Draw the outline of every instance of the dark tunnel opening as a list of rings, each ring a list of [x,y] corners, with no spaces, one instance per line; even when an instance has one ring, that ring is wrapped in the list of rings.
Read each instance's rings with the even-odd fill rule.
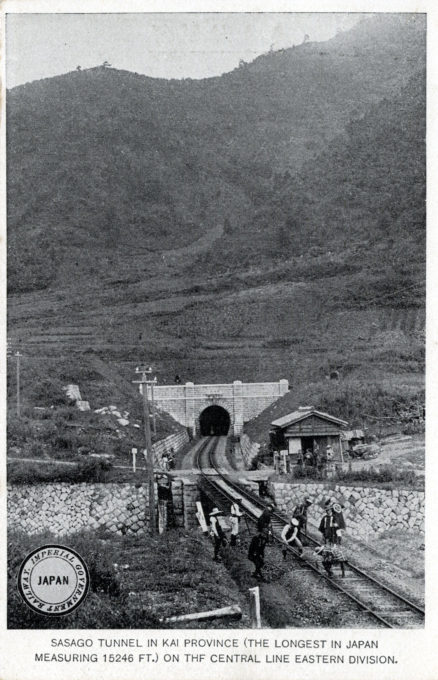
[[[202,436],[218,436],[227,435],[230,427],[230,417],[228,412],[222,407],[217,405],[213,405],[206,408],[200,415],[200,432]]]

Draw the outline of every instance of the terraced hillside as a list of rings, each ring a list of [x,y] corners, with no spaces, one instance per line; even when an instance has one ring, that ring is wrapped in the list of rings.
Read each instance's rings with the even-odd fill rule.
[[[424,386],[425,221],[425,25],[423,16],[391,15],[370,18],[326,43],[309,43],[293,49],[270,53],[221,77],[199,81],[162,81],[100,67],[18,87],[8,94],[8,209],[9,281],[8,336],[32,365],[34,381],[43,380],[49,363],[80,365],[88,355],[101,357],[130,381],[137,363],[153,363],[161,383],[172,381],[177,372],[183,379],[205,382],[276,380],[284,376],[303,399],[308,385],[314,385],[313,395],[329,393],[324,377],[335,369],[354,386],[353,395],[368,404],[381,388],[390,402],[398,394],[421,400]],[[10,391],[13,395],[14,365],[10,364]]]

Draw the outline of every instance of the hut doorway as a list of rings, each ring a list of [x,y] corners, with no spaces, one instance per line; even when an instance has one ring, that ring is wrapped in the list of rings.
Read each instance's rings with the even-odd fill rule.
[[[313,437],[302,437],[301,440],[302,450],[303,455],[309,448],[313,455],[314,449],[314,441]]]

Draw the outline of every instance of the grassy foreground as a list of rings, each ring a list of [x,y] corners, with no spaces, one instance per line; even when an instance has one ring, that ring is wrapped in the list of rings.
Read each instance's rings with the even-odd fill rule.
[[[131,538],[85,533],[66,539],[57,539],[49,533],[30,536],[10,531],[8,537],[8,628],[51,628],[90,629],[121,628],[166,628],[160,619],[170,616],[209,610],[240,603],[243,613],[241,622],[210,622],[196,627],[233,627],[248,626],[247,605],[245,598],[223,566],[212,561],[212,547],[209,541],[197,532],[178,530],[154,537],[146,536]],[[61,543],[76,550],[84,559],[89,569],[91,582],[88,596],[82,605],[70,614],[54,619],[34,612],[28,608],[19,595],[16,583],[21,562],[31,550],[48,543]]]

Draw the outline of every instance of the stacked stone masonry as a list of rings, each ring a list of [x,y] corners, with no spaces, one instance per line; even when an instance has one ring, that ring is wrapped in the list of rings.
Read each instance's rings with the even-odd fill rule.
[[[189,529],[199,526],[196,515],[197,509],[196,504],[200,499],[199,489],[196,482],[192,482],[187,480],[183,480],[183,499],[184,521],[184,528]]]
[[[257,456],[260,448],[260,444],[258,443],[252,442],[250,438],[246,434],[242,434],[240,438],[240,451],[246,467],[248,469],[250,468],[253,461]]]
[[[48,531],[57,536],[65,536],[84,531],[102,529],[121,535],[131,535],[145,532],[148,522],[148,492],[147,485],[123,484],[85,484],[52,483],[54,484],[16,485],[8,486],[8,526],[10,530],[24,531],[27,535]],[[173,480],[172,485],[172,493],[176,526],[190,526],[194,492],[192,487],[186,494],[181,480]],[[185,508],[185,502],[190,506]]]
[[[157,469],[164,469],[163,456],[165,454],[170,454],[172,450],[176,453],[189,442],[189,436],[187,430],[182,430],[177,433],[169,436],[157,442],[152,446],[154,458],[154,467]]]
[[[402,489],[387,490],[369,487],[336,485],[335,487],[324,484],[298,484],[275,482],[271,482],[270,487],[279,509],[288,514],[292,511],[295,505],[303,501],[304,497],[309,497],[312,502],[308,512],[309,521],[318,526],[324,510],[324,502],[330,498],[335,498],[343,504],[346,524],[346,532],[354,537],[366,540],[370,537],[378,535],[389,530],[414,530],[424,534],[425,493],[421,491]]]
[[[183,484],[182,480],[176,480],[172,481],[172,498],[173,504],[175,525],[178,527],[184,526],[184,509],[183,488]]]

